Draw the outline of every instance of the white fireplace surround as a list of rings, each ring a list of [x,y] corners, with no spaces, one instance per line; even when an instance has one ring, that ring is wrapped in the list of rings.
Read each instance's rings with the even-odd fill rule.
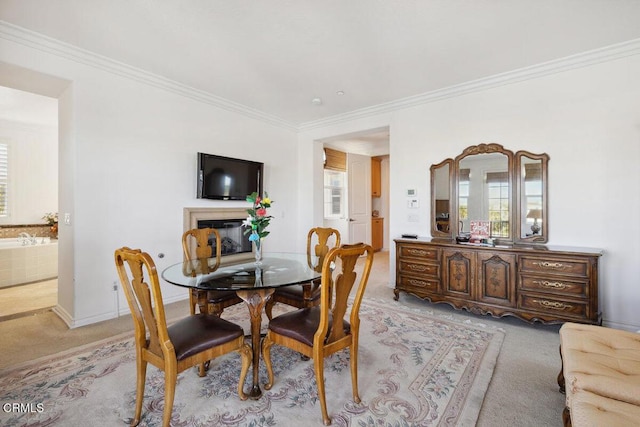
[[[198,221],[207,220],[244,220],[247,216],[246,208],[236,207],[237,208],[214,207],[185,207],[183,210],[183,232],[194,228],[198,228]],[[239,261],[244,259],[249,260],[254,258],[253,253],[240,253],[238,254],[228,255],[222,258],[221,264]]]

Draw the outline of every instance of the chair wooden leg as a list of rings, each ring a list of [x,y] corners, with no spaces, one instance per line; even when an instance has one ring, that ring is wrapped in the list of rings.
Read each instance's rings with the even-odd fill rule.
[[[140,421],[145,387],[146,375],[147,361],[143,360],[141,354],[138,353],[136,360],[137,370],[136,393],[136,399],[135,414],[131,426],[137,426]]]
[[[238,392],[239,398],[243,401],[248,399],[248,395],[244,393],[244,386],[249,367],[251,366],[253,354],[251,348],[248,344],[244,344],[239,351],[241,356],[242,361],[242,365],[241,370],[238,387]]]
[[[265,390],[270,390],[273,385],[274,381],[274,377],[271,359],[270,353],[271,347],[273,343],[268,332],[263,340],[262,345],[262,355],[265,365],[267,372],[268,378],[268,382],[264,386]]]
[[[272,318],[272,314],[273,306],[275,305],[275,301],[273,300],[273,296],[266,302],[265,307],[265,312],[269,320],[273,319]]]
[[[207,372],[210,366],[210,362],[212,361],[208,361],[198,365],[198,373],[199,377],[203,377],[206,376],[206,372]]]
[[[324,378],[324,359],[322,354],[314,354],[314,363],[315,373],[318,390],[318,394],[320,401],[322,414],[324,425],[330,425],[332,421],[328,414],[327,410],[326,401]]]
[[[175,391],[177,379],[177,368],[175,364],[166,364],[165,367],[165,393],[163,417],[163,427],[170,427],[170,423],[172,414],[172,410],[175,396]]]
[[[195,291],[190,289],[189,292],[189,298],[190,310],[190,314],[193,315],[196,313],[196,307],[198,303],[197,299],[194,294]]]
[[[563,426],[566,427],[572,427],[571,417],[570,415],[570,411],[568,407],[565,407],[562,413]]]
[[[351,370],[352,392],[354,401],[359,404],[361,401],[358,391],[357,366],[357,362],[358,350],[357,343],[353,343],[350,347],[350,364]]]
[[[557,377],[557,382],[559,386],[559,391],[564,394],[566,392],[566,388],[565,379],[563,373],[563,365],[562,352],[560,347],[560,352],[561,366],[560,371]]]

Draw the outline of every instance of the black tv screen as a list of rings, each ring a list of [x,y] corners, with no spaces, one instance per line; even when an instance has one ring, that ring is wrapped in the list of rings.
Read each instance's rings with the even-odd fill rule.
[[[262,194],[263,186],[262,180],[263,170],[263,163],[225,157],[202,153],[198,153],[198,162],[197,197],[204,199],[229,200],[245,200],[248,194],[255,192]]]

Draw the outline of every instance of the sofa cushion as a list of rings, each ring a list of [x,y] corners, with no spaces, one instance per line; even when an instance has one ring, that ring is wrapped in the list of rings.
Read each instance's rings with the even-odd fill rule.
[[[560,336],[566,392],[567,407],[572,408],[572,398],[578,390],[582,390],[621,401],[640,406],[640,334],[636,333],[598,326],[569,323],[565,323],[560,330]]]

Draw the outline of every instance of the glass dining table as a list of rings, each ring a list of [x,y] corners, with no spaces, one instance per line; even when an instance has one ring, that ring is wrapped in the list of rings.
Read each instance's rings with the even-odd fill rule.
[[[318,258],[305,254],[283,253],[269,253],[264,255],[260,263],[248,259],[219,264],[215,258],[189,260],[172,265],[166,268],[161,275],[164,280],[173,285],[204,291],[235,291],[240,298],[246,303],[249,310],[251,326],[251,337],[253,356],[253,375],[252,388],[249,394],[249,398],[256,399],[260,398],[262,393],[258,380],[262,315],[266,303],[273,293],[275,288],[307,283],[320,278],[321,274],[313,269]],[[201,312],[207,312],[206,301],[199,301]]]

